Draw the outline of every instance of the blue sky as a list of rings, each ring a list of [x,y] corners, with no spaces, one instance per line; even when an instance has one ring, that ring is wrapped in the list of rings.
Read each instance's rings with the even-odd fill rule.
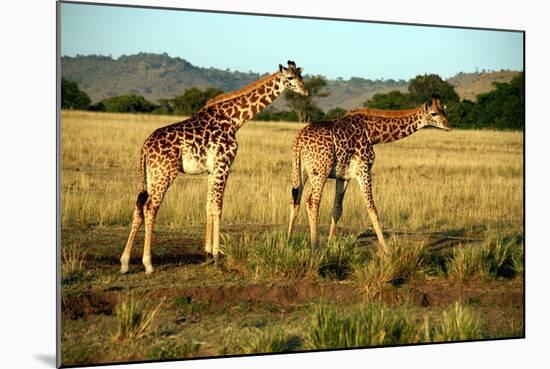
[[[183,58],[196,66],[264,73],[275,71],[279,63],[286,64],[286,60],[292,59],[305,68],[305,73],[323,75],[329,78],[349,77],[409,79],[423,73],[436,73],[446,79],[461,71],[466,72],[485,69],[496,70],[504,69],[523,70],[523,33],[511,32],[351,22],[226,14],[74,4],[62,3],[61,8],[61,54],[70,56],[95,54],[110,55],[115,58],[140,52],[165,53]]]

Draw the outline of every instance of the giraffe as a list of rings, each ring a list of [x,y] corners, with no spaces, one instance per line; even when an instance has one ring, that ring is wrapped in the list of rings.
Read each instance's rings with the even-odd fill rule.
[[[303,189],[309,177],[311,184],[311,189],[306,201],[310,230],[311,246],[317,245],[317,225],[319,205],[325,183],[328,178],[336,179],[336,186],[329,240],[333,239],[338,221],[342,214],[344,195],[351,179],[357,179],[362,194],[366,202],[369,215],[382,250],[388,251],[381,228],[372,193],[371,172],[375,157],[373,145],[392,142],[406,137],[425,126],[433,126],[447,131],[451,130],[448,116],[437,95],[433,95],[431,105],[426,102],[416,109],[400,110],[360,109],[350,111],[345,116],[329,121],[311,123],[297,133],[293,147],[292,175],[293,179],[291,211],[287,237],[290,238],[299,209]]]
[[[269,104],[286,89],[307,96],[308,92],[304,86],[301,74],[303,69],[297,67],[293,61],[288,61],[288,68],[280,65],[278,71],[236,91],[220,95],[212,99],[198,112],[186,120],[157,129],[146,139],[141,149],[140,164],[141,190],[138,195],[134,208],[133,219],[129,236],[120,260],[122,273],[128,273],[131,253],[140,225],[145,222],[144,248],[142,261],[147,275],[154,271],[151,260],[151,247],[154,224],[157,213],[166,192],[179,173],[190,174],[208,173],[207,189],[205,254],[217,258],[219,254],[219,231],[224,192],[231,165],[237,153],[238,145],[235,135],[239,129]]]

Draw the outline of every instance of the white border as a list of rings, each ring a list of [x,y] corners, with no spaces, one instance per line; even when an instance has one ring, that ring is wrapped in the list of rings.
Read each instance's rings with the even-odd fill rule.
[[[523,340],[394,348],[192,361],[133,365],[127,368],[217,368],[221,366],[230,368],[331,367],[352,364],[389,367],[450,368],[482,367],[517,368],[529,363],[548,362],[545,353],[548,328],[547,307],[548,277],[543,273],[548,267],[547,218],[543,212],[548,204],[546,172],[548,127],[550,123],[544,110],[548,104],[548,23],[546,10],[541,2],[536,5],[515,1],[479,1],[463,0],[459,2],[404,0],[371,4],[365,1],[340,0],[336,2],[278,0],[263,2],[249,0],[229,1],[216,0],[162,1],[112,1],[116,3],[267,13],[482,27],[526,30],[527,122],[526,220],[527,260],[527,338]],[[1,272],[2,294],[0,306],[2,348],[1,367],[53,367],[55,350],[55,117],[55,1],[38,0],[3,3],[0,24],[2,39],[2,110],[0,204],[2,265]],[[426,46],[433,52],[433,45],[426,39]]]

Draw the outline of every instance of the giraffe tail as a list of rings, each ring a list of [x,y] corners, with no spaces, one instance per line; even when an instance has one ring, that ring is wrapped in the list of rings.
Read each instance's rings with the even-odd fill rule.
[[[298,135],[295,140],[293,149],[292,170],[292,177],[293,181],[292,196],[294,205],[298,205],[300,201],[300,194],[302,186],[301,165],[300,141],[299,138],[300,136]]]
[[[143,215],[143,208],[148,198],[147,186],[146,163],[146,153],[142,152],[140,163],[140,175],[141,179],[142,191],[138,195],[136,202],[136,206]]]

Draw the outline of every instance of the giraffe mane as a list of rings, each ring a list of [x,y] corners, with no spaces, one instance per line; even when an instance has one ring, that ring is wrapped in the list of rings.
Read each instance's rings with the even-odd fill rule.
[[[384,109],[364,108],[359,109],[353,109],[346,113],[346,115],[362,114],[367,115],[381,117],[398,117],[407,116],[419,112],[422,108],[393,110]]]
[[[204,106],[207,107],[229,100],[242,95],[246,95],[256,88],[270,80],[274,79],[278,74],[278,72],[275,72],[256,81],[238,90],[233,91],[219,95],[209,100]]]

